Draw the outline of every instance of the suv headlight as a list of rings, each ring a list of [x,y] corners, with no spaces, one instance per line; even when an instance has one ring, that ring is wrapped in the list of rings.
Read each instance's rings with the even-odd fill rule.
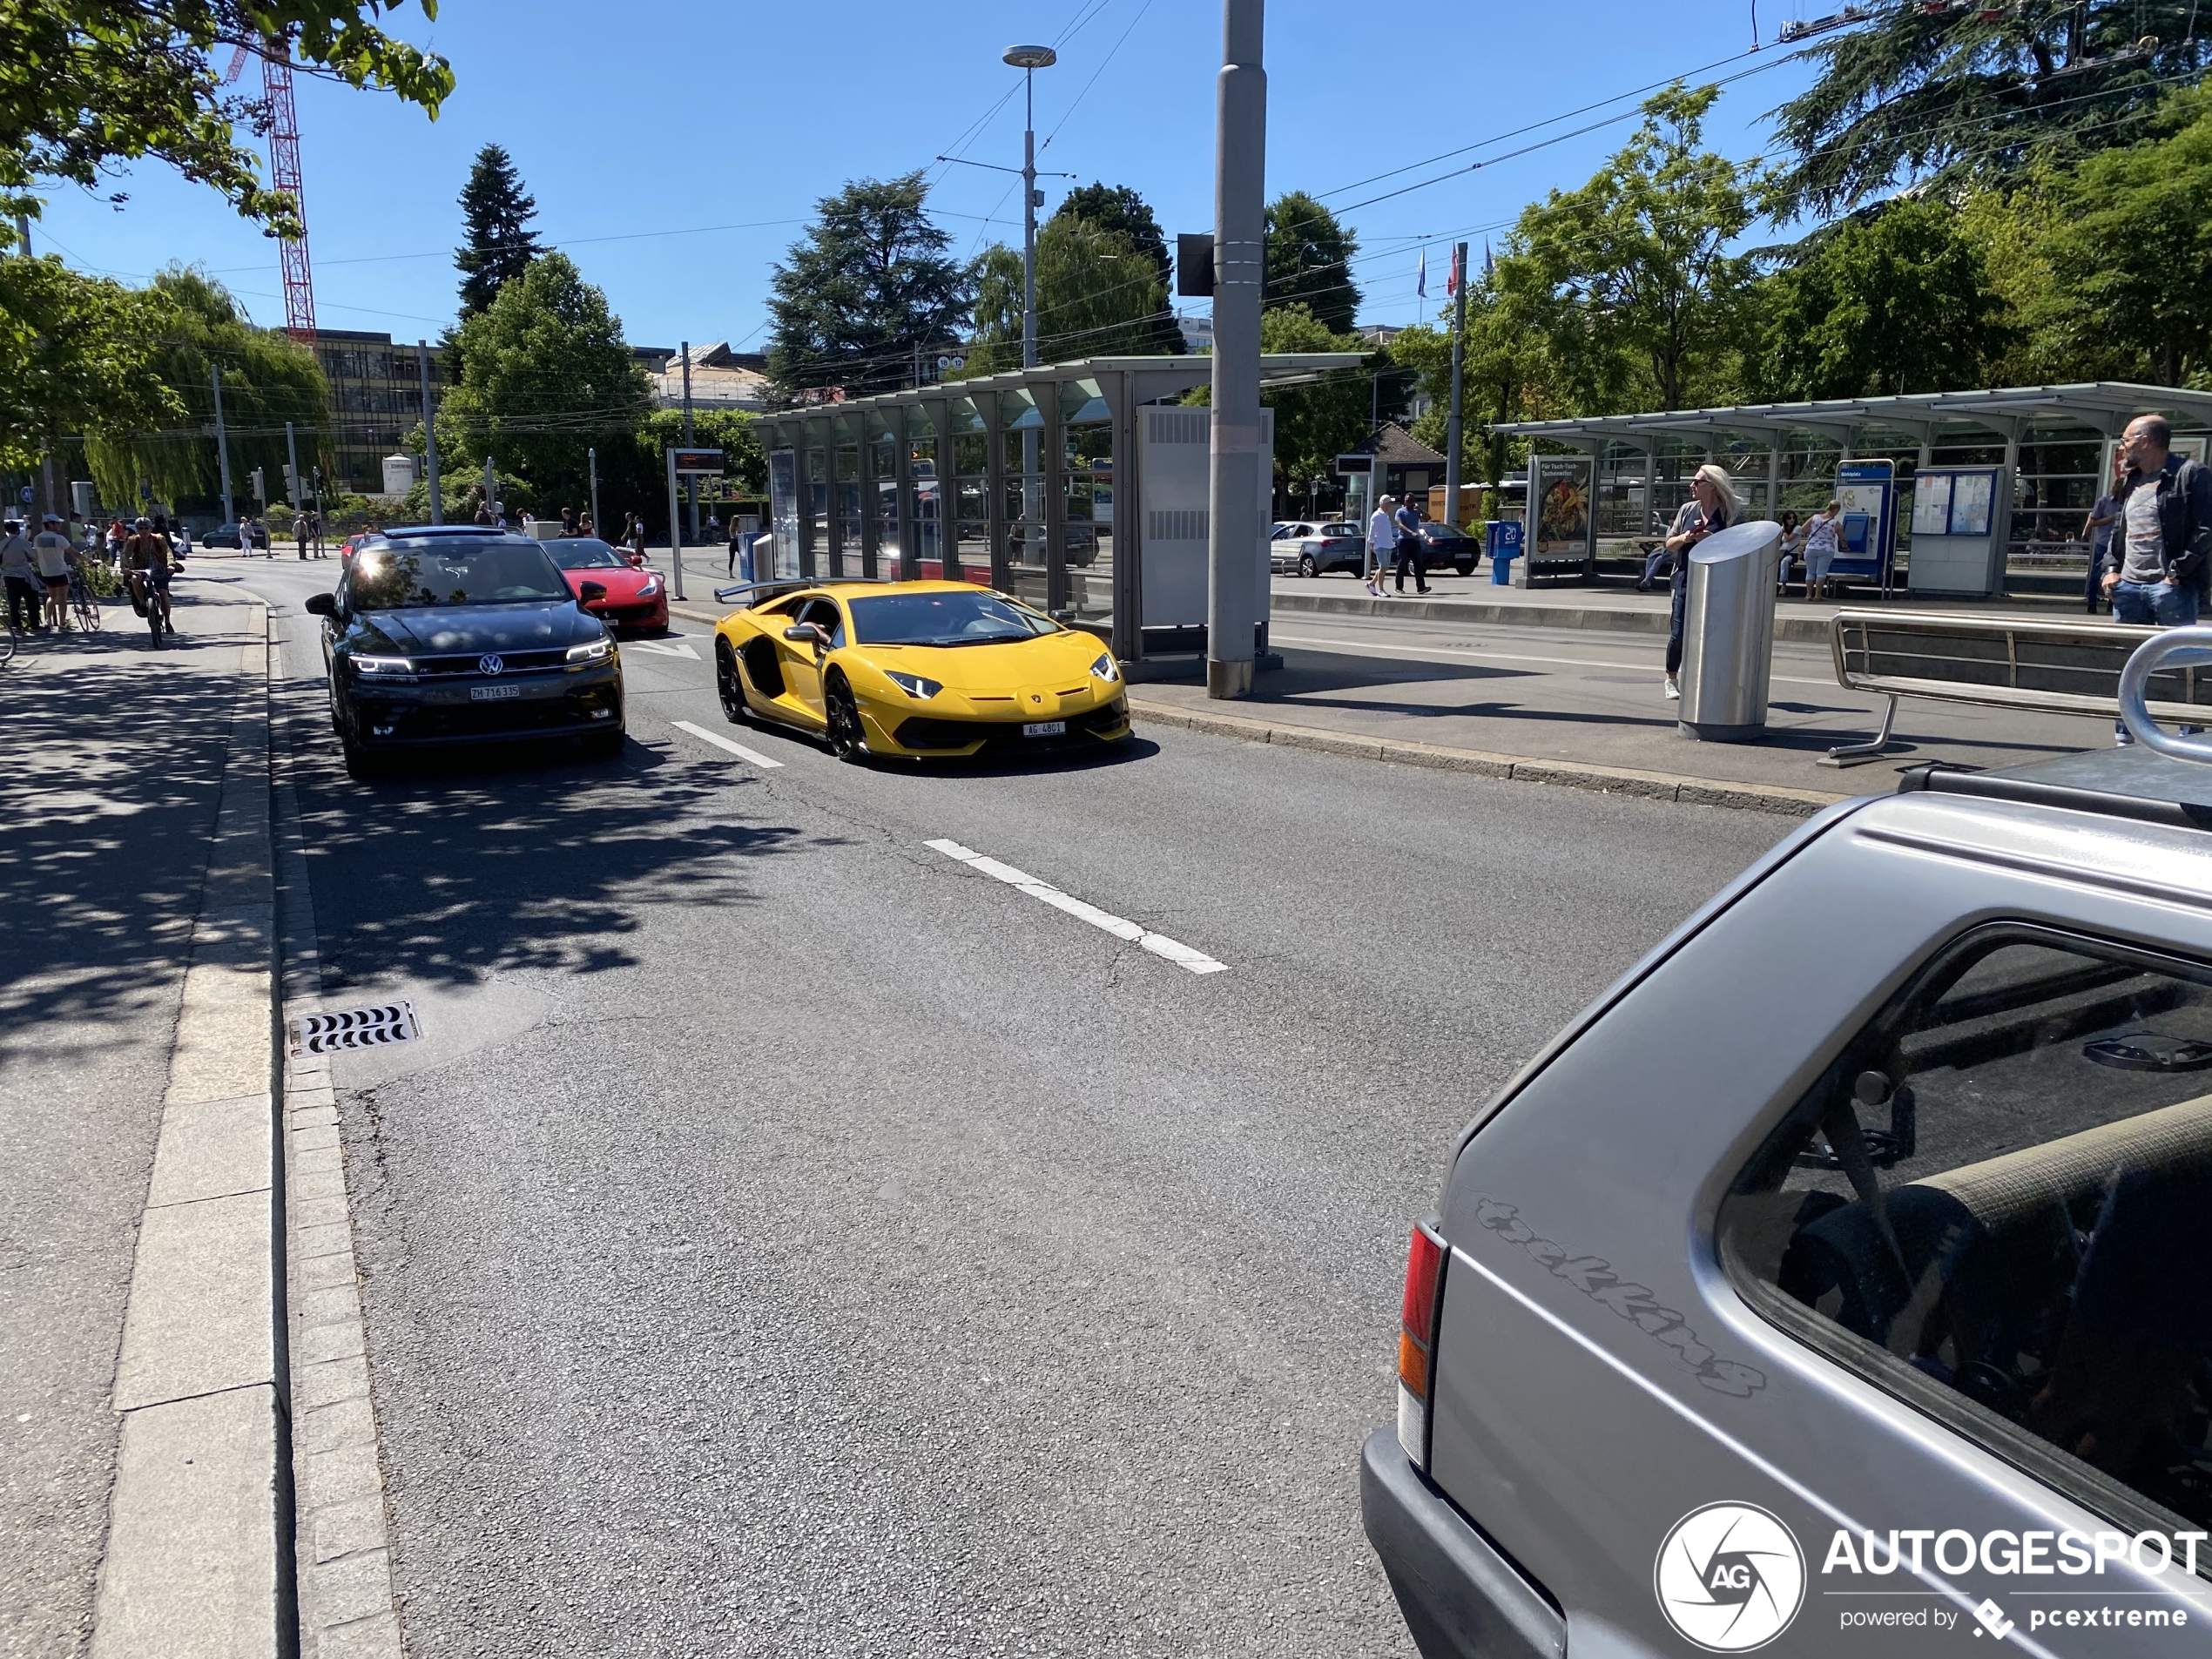
[[[571,666],[590,665],[605,662],[614,656],[615,647],[611,638],[603,637],[597,640],[570,647],[566,652],[566,661]]]
[[[349,659],[357,671],[369,675],[407,675],[415,671],[412,660],[403,657],[357,655]]]
[[[894,671],[885,671],[887,678],[911,697],[925,700],[934,697],[943,689],[941,683],[918,675]]]
[[[1102,653],[1091,665],[1089,671],[1092,676],[1109,684],[1116,682],[1121,678],[1117,663],[1110,653]]]

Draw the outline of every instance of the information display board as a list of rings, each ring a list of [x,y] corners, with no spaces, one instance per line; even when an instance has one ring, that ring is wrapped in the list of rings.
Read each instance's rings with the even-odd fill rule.
[[[1909,587],[1917,593],[1988,597],[2003,592],[2004,550],[1998,543],[2004,529],[2005,473],[2000,468],[1922,468],[1914,475]]]
[[[1871,582],[1886,591],[1891,583],[1895,538],[1895,485],[1893,463],[1887,460],[1846,462],[1838,467],[1836,495],[1841,504],[1840,549],[1830,569],[1834,577]]]

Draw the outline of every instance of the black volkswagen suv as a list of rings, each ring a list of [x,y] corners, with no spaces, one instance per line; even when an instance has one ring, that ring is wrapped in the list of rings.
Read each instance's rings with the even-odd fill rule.
[[[473,526],[393,529],[361,547],[348,563],[334,593],[313,595],[306,608],[320,617],[333,720],[349,772],[364,777],[393,754],[447,746],[580,738],[591,753],[612,756],[624,743],[620,659],[609,631],[581,606],[604,594],[595,583],[574,596],[550,557],[533,541]]]

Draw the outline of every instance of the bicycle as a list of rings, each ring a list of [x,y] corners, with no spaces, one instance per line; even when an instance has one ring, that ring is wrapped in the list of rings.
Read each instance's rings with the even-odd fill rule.
[[[165,622],[159,587],[151,579],[151,574],[143,569],[134,569],[129,573],[130,594],[133,608],[148,622],[152,647],[158,649],[163,645]]]
[[[91,591],[87,578],[81,570],[72,570],[70,575],[69,597],[71,610],[81,633],[97,632],[101,625],[101,617],[97,599]]]

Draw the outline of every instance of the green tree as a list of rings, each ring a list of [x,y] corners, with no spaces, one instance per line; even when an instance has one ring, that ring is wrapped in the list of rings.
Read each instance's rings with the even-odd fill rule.
[[[2134,141],[2167,84],[2195,74],[2212,53],[2212,42],[2195,30],[2196,0],[2076,0],[2069,4],[2017,4],[1929,11],[1918,5],[1882,6],[1869,24],[1823,37],[1800,55],[1822,65],[1818,80],[1774,113],[1778,137],[1796,158],[1775,180],[1769,203],[1777,216],[1836,213],[1909,180],[1951,186],[2013,182],[2036,165]],[[2136,49],[2146,37],[2163,44],[2148,51]]]
[[[1173,265],[1165,238],[1149,204],[1133,188],[1095,183],[1070,192],[1055,212],[1054,222],[1062,218],[1087,220],[1095,228],[1124,236],[1140,254],[1152,262],[1162,300],[1147,330],[1147,343],[1135,348],[1136,354],[1184,354],[1187,348],[1182,332],[1166,300],[1173,287]]]
[[[220,463],[212,437],[198,429],[213,420],[212,368],[222,370],[224,410],[234,495],[240,504],[252,501],[246,481],[253,469],[262,469],[271,501],[282,497],[286,421],[293,422],[302,469],[324,458],[321,445],[328,431],[330,397],[327,379],[310,349],[281,331],[254,327],[225,287],[201,270],[172,266],[157,274],[146,296],[165,320],[144,372],[173,394],[193,426],[188,433],[109,428],[86,434],[85,455],[101,497],[109,502],[134,502],[143,482],[164,502],[212,497],[220,489]]]
[[[1989,278],[1980,249],[1960,229],[1958,213],[1948,203],[1925,199],[1896,200],[1842,223],[1813,242],[1805,258],[1767,278],[1758,287],[1759,336],[1749,375],[1757,395],[1777,401],[1871,396],[1971,388],[2009,342],[2008,307]]]
[[[1310,480],[1330,475],[1331,463],[1368,435],[1370,388],[1367,372],[1364,370],[1309,386],[1279,389],[1264,394],[1262,401],[1275,409],[1274,464],[1278,489],[1301,499]],[[1363,344],[1356,335],[1332,332],[1304,303],[1295,303],[1264,310],[1261,319],[1261,349],[1265,353],[1360,351]]]
[[[925,216],[927,189],[919,171],[888,181],[860,180],[817,203],[818,219],[772,270],[770,309],[774,327],[769,360],[771,379],[787,396],[807,388],[840,386],[853,393],[894,388],[907,382],[914,354],[959,337],[969,317],[972,276],[948,253],[952,239]]]
[[[301,72],[392,92],[435,116],[454,84],[448,61],[386,34],[377,20],[401,10],[405,0],[134,0],[127,3],[88,3],[86,0],[10,0],[0,7],[0,190],[9,220],[17,211],[37,212],[30,192],[39,179],[55,179],[97,191],[118,166],[152,156],[225,195],[240,214],[282,232],[295,227],[294,203],[262,182],[258,155],[240,142],[240,133],[262,129],[267,114],[260,99],[226,91],[218,78],[235,46],[287,50]],[[13,225],[0,222],[0,246],[13,244]],[[436,17],[435,0],[421,0],[425,16]]]
[[[535,200],[526,191],[508,152],[496,143],[487,143],[479,152],[458,201],[464,216],[466,242],[455,253],[455,267],[462,272],[460,319],[462,323],[489,308],[504,283],[523,274],[543,251],[529,223],[536,215]]]
[[[1702,148],[1703,118],[1718,95],[1715,86],[1689,90],[1678,83],[1645,102],[1640,129],[1588,184],[1571,193],[1554,192],[1521,213],[1497,271],[1497,287],[1511,314],[1543,335],[1554,373],[1582,413],[1612,412],[1637,402],[1675,409],[1730,391],[1751,268],[1749,260],[1727,251],[1752,220],[1757,172]]]
[[[973,378],[1021,366],[1024,274],[1021,253],[1001,243],[987,247],[969,266],[968,280],[974,297],[971,307],[973,330],[965,349],[966,367],[948,374],[948,378]]]
[[[555,251],[533,260],[521,277],[502,286],[489,308],[464,323],[458,333],[463,378],[445,394],[437,415],[442,464],[447,475],[459,481],[480,471],[487,454],[529,483],[536,502],[574,503],[588,488],[587,448],[600,448],[604,470],[613,449],[639,431],[651,406],[649,386],[600,290],[583,280],[571,260]]]
[[[1303,192],[1288,192],[1265,209],[1266,307],[1303,304],[1315,320],[1333,334],[1352,332],[1361,295],[1349,276],[1351,263],[1358,251],[1357,239],[1318,199]]]
[[[165,297],[70,271],[57,257],[0,259],[0,469],[28,472],[37,469],[43,452],[58,448],[64,435],[93,438],[158,430],[182,420],[185,408],[157,372],[156,354],[172,317]]]
[[[2045,361],[2084,368],[2106,377],[2144,380],[2176,388],[2212,372],[2212,292],[2202,280],[2212,259],[2212,96],[2194,89],[2176,98],[2172,134],[2090,157],[2056,184],[2040,250],[2053,276],[2050,287],[2029,308],[2027,318]]]

